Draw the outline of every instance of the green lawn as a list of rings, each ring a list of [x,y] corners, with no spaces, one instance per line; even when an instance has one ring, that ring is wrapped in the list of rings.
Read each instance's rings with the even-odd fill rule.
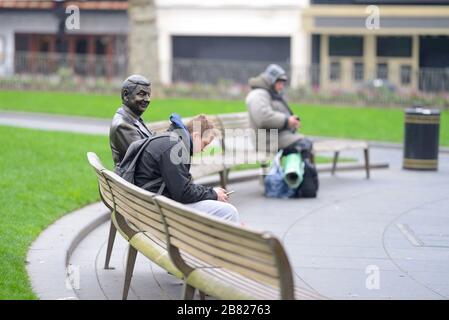
[[[21,129],[0,126],[0,144],[2,148],[0,160],[0,299],[35,299],[29,283],[25,267],[26,253],[31,243],[47,226],[66,213],[99,199],[95,176],[87,161],[86,151],[95,151],[102,159],[107,160],[111,159],[107,137],[92,136],[79,134],[59,133]],[[112,161],[106,161],[106,165],[111,166]]]
[[[403,138],[403,110],[399,109],[342,107],[317,105],[292,105],[293,110],[301,116],[303,128],[300,130],[307,135],[327,136],[397,142],[401,142]],[[31,92],[3,91],[0,94],[0,110],[7,110],[39,112],[96,117],[110,119],[120,104],[120,94],[114,96],[108,95],[92,95],[69,93],[45,92]],[[149,110],[144,114],[145,121],[153,121],[165,119],[173,112],[177,112],[184,117],[202,113],[210,114],[217,113],[240,112],[246,109],[243,101],[224,101],[177,99],[153,99]],[[449,111],[442,112],[440,142],[443,145],[449,146]]]
[[[7,91],[0,91],[0,110],[39,112],[80,116],[85,116],[110,119],[121,104],[120,94],[114,95],[98,95],[56,92],[29,92]],[[227,101],[189,100],[183,99],[152,99],[149,109],[144,115],[145,120],[150,121],[162,120],[167,119],[172,112],[177,112],[183,116],[192,116],[199,113],[222,113],[243,111],[245,107],[243,103]]]

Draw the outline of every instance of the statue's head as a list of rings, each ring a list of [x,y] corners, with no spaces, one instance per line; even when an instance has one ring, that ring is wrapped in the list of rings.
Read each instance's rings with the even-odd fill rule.
[[[139,75],[131,75],[123,82],[121,91],[122,103],[131,109],[136,115],[141,116],[145,111],[150,103],[151,99],[151,82],[143,76]]]

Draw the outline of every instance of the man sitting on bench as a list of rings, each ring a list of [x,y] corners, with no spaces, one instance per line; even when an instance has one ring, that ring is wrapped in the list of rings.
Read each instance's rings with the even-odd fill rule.
[[[202,151],[214,138],[213,124],[203,115],[195,116],[185,127],[178,115],[174,114],[170,118],[172,123],[168,131],[152,138],[145,148],[136,164],[134,175],[134,183],[138,186],[151,192],[158,193],[198,210],[229,221],[239,222],[239,215],[237,209],[228,202],[229,198],[226,189],[207,187],[193,183],[190,171],[191,155]]]

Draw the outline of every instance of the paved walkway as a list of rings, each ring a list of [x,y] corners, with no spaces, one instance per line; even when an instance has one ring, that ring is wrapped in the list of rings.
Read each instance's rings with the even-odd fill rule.
[[[286,200],[266,199],[261,195],[262,188],[256,180],[230,185],[229,189],[235,190],[231,200],[240,210],[242,218],[248,226],[272,231],[283,241],[292,263],[298,285],[307,286],[330,298],[347,299],[448,299],[449,292],[449,159],[447,155],[440,157],[440,168],[438,172],[405,171],[401,169],[401,151],[388,149],[372,149],[373,161],[389,161],[391,169],[374,171],[372,180],[365,180],[363,172],[342,172],[333,177],[326,173],[320,175],[321,190],[317,199]],[[80,299],[119,299],[122,291],[126,253],[126,244],[118,235],[111,263],[115,270],[103,270],[108,223],[104,223],[83,240],[74,252],[70,260],[71,264],[80,268],[80,286],[76,293]],[[180,297],[182,284],[139,254],[131,287],[129,299],[176,299]],[[356,157],[356,153],[349,155]]]
[[[54,115],[42,113],[14,112],[4,111],[0,111],[0,125],[3,125],[43,130],[93,134],[105,135],[109,134],[109,127],[111,123],[112,117],[111,120],[105,119],[99,119],[84,117],[58,115]]]

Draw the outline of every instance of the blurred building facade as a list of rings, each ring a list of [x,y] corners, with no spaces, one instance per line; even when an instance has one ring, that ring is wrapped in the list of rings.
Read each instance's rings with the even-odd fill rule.
[[[199,77],[206,81],[213,81],[217,80],[213,73],[224,76],[234,74],[234,80],[246,83],[248,74],[257,74],[269,63],[278,63],[291,69],[293,83],[297,82],[298,78],[295,73],[296,67],[305,67],[309,59],[309,38],[302,30],[301,16],[300,12],[309,5],[309,0],[267,0],[263,1],[255,0],[212,0],[206,1],[184,0],[161,0],[157,2],[158,13],[159,45],[163,82],[167,82],[181,80],[186,81]],[[189,67],[194,63],[200,59],[202,64],[196,64],[195,68]]]
[[[141,22],[139,12],[127,15],[130,4],[127,0],[66,1],[36,0],[32,1],[12,0],[0,0],[0,77],[35,74],[52,75],[67,69],[77,76],[111,79],[122,79],[128,74],[130,45],[135,50],[145,52],[149,59],[157,61],[159,81],[167,85],[173,83],[219,83],[223,81],[246,84],[248,77],[258,74],[270,63],[277,63],[287,68],[293,88],[307,87],[326,91],[339,90],[352,91],[382,83],[390,87],[399,87],[403,90],[438,91],[449,92],[449,0],[406,1],[384,0],[371,1],[363,0],[207,0],[153,0],[156,13],[157,53],[150,53],[144,41],[133,41],[129,31]],[[80,8],[80,29],[67,30],[64,24],[69,14],[66,9],[70,4]],[[367,20],[373,12],[366,9],[374,3],[380,15],[377,27]],[[137,4],[146,0],[134,0]],[[141,54],[139,59],[147,59]]]
[[[159,57],[147,57],[159,60],[160,80],[166,84],[177,80],[188,81],[199,77],[206,81],[215,81],[224,73],[233,74],[236,80],[243,80],[248,74],[238,75],[242,65],[254,64],[253,69],[258,72],[261,67],[272,61],[289,67],[293,65],[306,66],[308,58],[308,36],[301,32],[300,10],[308,5],[309,0],[279,0],[261,1],[219,0],[200,1],[190,0],[156,0]],[[0,0],[0,75],[27,72],[53,73],[60,64],[51,61],[63,60],[77,74],[97,76],[112,76],[118,73],[126,73],[127,41],[130,23],[127,13],[128,1],[36,1]],[[64,30],[65,8],[69,5],[77,5],[80,9],[80,30]],[[194,63],[198,61],[202,61],[202,66]]]
[[[302,11],[304,28],[311,38],[311,63],[318,72],[312,80],[314,84],[327,90],[341,88],[349,90],[372,80],[383,81],[403,89],[432,91],[449,89],[449,1],[441,0],[411,1],[379,0],[375,1],[353,0],[312,0],[310,6]],[[378,25],[373,24],[372,14],[379,15]],[[376,8],[366,6],[375,3]]]
[[[78,75],[107,76],[111,77],[118,72],[123,72],[124,65],[120,65],[120,57],[126,61],[128,22],[126,13],[127,5],[126,1],[73,1],[69,2],[55,1],[29,1],[8,0],[0,2],[0,41],[2,48],[2,58],[0,62],[0,75],[19,73],[38,73],[49,74],[57,72],[57,68],[64,64],[68,67],[73,69]],[[65,19],[71,15],[66,13],[67,5],[76,5],[80,10],[80,29],[65,30]]]

